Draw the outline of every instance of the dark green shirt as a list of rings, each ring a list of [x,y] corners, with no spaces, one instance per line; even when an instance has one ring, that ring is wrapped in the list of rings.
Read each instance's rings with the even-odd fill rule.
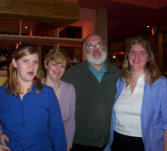
[[[87,62],[83,62],[79,64],[72,67],[68,70],[67,71],[62,79],[73,84],[75,88],[76,94],[76,109],[75,114],[76,126],[73,143],[84,145],[92,146],[101,147],[108,143],[109,140],[110,130],[111,112],[114,100],[114,97],[116,93],[116,83],[121,74],[119,69],[115,67],[107,62],[107,71],[104,75],[100,83],[98,81],[96,78],[89,69]]]

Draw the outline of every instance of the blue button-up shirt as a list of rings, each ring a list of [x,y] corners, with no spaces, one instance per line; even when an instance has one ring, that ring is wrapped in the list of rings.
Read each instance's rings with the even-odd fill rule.
[[[163,145],[164,141],[163,140],[164,130],[167,130],[167,78],[163,77],[157,80],[153,83],[151,85],[146,82],[145,85],[144,90],[144,94],[142,102],[141,115],[142,137],[144,143],[145,151],[163,151]],[[116,119],[114,109],[112,112],[111,129],[110,140],[104,151],[111,151],[111,147],[113,140],[113,132],[115,127]],[[125,80],[121,79],[117,81],[117,93],[115,97],[116,102],[125,84]]]
[[[24,95],[23,99],[21,100],[20,96],[16,96],[6,93],[4,86],[0,87],[0,122],[2,125],[2,129],[3,133],[9,137],[10,141],[7,145],[11,148],[12,151],[66,151],[66,141],[63,124],[60,111],[59,105],[55,94],[52,88],[44,85],[42,90],[39,94],[34,94],[38,87],[35,85],[31,91]]]

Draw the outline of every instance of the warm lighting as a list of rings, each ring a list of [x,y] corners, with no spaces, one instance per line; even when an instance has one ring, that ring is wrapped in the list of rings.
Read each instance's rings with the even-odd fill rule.
[[[115,54],[114,56],[112,56],[113,59],[117,59],[116,58]]]
[[[33,35],[32,30],[31,28],[29,34],[31,37]]]
[[[145,27],[150,28],[150,26],[148,25]]]
[[[16,46],[16,50],[19,46],[19,45],[17,42]]]
[[[28,29],[28,27],[26,26],[23,28]]]

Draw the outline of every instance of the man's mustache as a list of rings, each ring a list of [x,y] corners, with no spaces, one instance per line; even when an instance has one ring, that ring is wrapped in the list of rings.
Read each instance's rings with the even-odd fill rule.
[[[92,55],[101,55],[103,53],[98,50],[94,50],[96,51],[93,51]]]

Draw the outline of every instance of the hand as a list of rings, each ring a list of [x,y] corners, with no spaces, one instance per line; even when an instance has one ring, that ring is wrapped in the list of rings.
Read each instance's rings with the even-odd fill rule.
[[[2,146],[7,146],[5,142],[9,142],[10,140],[9,139],[5,134],[1,133],[0,134],[0,141]],[[0,151],[1,151],[1,150],[0,149]]]
[[[9,139],[5,134],[1,133],[0,134],[0,143],[1,141],[0,147],[0,151],[10,151],[10,148],[6,146],[6,142],[5,144],[6,141],[9,142]]]
[[[11,151],[9,147],[2,145],[0,145],[0,151]]]
[[[71,148],[67,147],[67,151],[70,151],[70,149]],[[0,149],[0,151],[1,151],[1,150]]]

